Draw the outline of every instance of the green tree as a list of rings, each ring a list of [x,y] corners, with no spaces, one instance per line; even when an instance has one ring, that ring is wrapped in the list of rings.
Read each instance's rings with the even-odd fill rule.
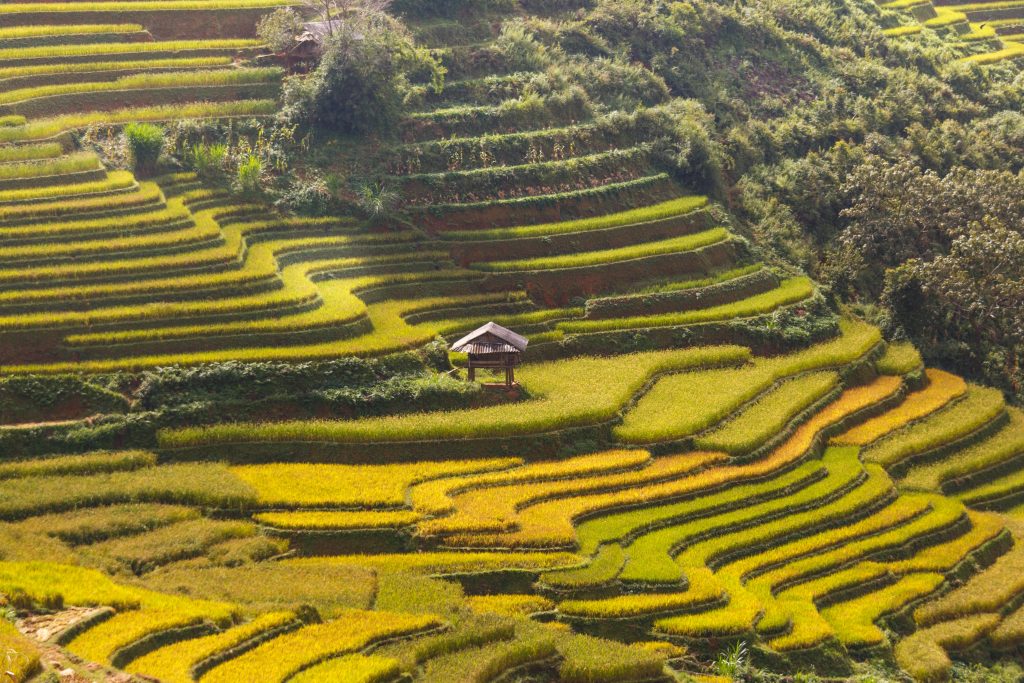
[[[439,89],[443,83],[443,69],[428,52],[417,48],[409,31],[398,20],[379,12],[360,12],[333,23],[333,35],[327,40],[322,60],[315,72],[307,77],[293,77],[285,88],[286,118],[347,134],[362,134],[392,129],[401,116],[403,98],[409,86],[409,75],[427,70],[431,73],[434,86]]]

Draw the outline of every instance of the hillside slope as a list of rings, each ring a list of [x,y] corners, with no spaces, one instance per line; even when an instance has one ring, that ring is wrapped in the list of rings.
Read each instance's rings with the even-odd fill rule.
[[[284,3],[271,0],[71,0],[0,5],[0,595],[12,611],[0,627],[9,679],[44,681],[53,660],[88,680],[117,679],[116,670],[166,681],[532,681],[775,680],[779,676],[935,681],[965,674],[1019,676],[1024,636],[1024,414],[1000,391],[928,364],[912,343],[887,340],[871,306],[847,305],[807,273],[835,278],[836,233],[810,231],[846,206],[835,188],[862,163],[919,143],[914,124],[982,126],[1021,101],[1011,28],[943,36],[934,26],[985,20],[976,7],[907,5],[776,3],[735,6],[607,0],[591,3],[394,3],[391,9],[447,72],[443,89],[411,77],[397,130],[354,138],[313,131],[303,138],[278,116],[293,84],[256,37],[257,20]],[[531,339],[515,392],[468,385],[444,344],[493,319]],[[319,217],[289,211],[299,193],[343,173],[394,191],[395,205],[383,220],[353,207],[348,188],[329,193]],[[120,128],[134,122],[160,123],[170,162],[149,178],[126,169]],[[1015,171],[1013,121],[988,141],[990,170]],[[984,198],[1012,220],[1012,178]],[[262,173],[255,189],[227,178],[255,159]],[[997,371],[1013,395],[1012,339]],[[219,168],[200,162],[223,140]]]

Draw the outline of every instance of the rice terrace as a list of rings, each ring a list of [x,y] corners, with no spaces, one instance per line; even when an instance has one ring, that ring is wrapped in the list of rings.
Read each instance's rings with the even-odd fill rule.
[[[1024,674],[1024,0],[0,0],[0,683],[590,683],[693,682],[1016,683]]]

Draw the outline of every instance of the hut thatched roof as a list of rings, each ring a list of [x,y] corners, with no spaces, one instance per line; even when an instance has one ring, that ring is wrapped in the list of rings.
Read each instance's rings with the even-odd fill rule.
[[[527,348],[528,340],[524,337],[504,327],[493,322],[489,322],[455,342],[451,347],[453,351],[474,354],[503,353],[521,353]]]

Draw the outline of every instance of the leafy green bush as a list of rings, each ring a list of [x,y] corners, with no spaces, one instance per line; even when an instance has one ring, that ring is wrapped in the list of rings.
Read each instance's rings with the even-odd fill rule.
[[[152,175],[156,170],[158,161],[163,149],[165,138],[163,129],[153,124],[143,123],[131,123],[124,128],[124,135],[127,153],[136,174],[143,177]]]

